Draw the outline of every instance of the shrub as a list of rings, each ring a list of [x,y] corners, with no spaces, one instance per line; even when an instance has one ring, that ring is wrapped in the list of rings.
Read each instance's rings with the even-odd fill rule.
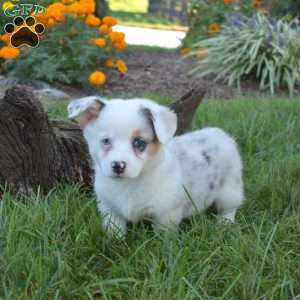
[[[296,20],[288,21],[284,19],[276,20],[269,18],[262,14],[258,13],[251,17],[247,17],[240,15],[231,16],[222,28],[220,35],[200,41],[194,45],[195,48],[204,47],[208,49],[208,56],[198,62],[197,67],[193,70],[201,77],[211,74],[216,75],[216,80],[222,79],[230,85],[237,84],[238,88],[243,79],[255,78],[260,81],[260,89],[264,89],[269,88],[272,95],[277,87],[283,86],[287,86],[291,95],[294,93],[295,87],[299,84],[300,76],[300,62],[299,58],[300,48],[300,35],[299,22]]]
[[[58,81],[63,83],[85,85],[89,84],[96,85],[101,85],[106,82],[107,72],[109,77],[117,71],[122,75],[127,71],[126,65],[122,58],[122,50],[126,48],[125,35],[121,32],[117,32],[113,31],[113,26],[117,24],[117,19],[107,16],[101,20],[94,15],[95,5],[94,0],[83,0],[75,1],[63,0],[64,3],[58,2],[54,2],[48,6],[46,14],[37,16],[36,19],[45,25],[46,31],[38,47],[33,49],[26,46],[21,48],[21,52],[15,60],[7,60],[4,65],[7,71],[20,78],[45,80],[49,82]],[[93,73],[102,74],[101,80],[91,80]],[[122,62],[122,68],[120,68],[120,62]]]
[[[288,15],[286,16],[296,17],[300,18],[300,2],[297,0],[287,0],[283,1],[279,0],[274,0],[270,3],[272,4],[271,11],[272,15],[282,17]]]
[[[207,38],[211,36],[219,33],[221,25],[224,21],[227,14],[238,11],[244,14],[250,14],[253,10],[253,8],[259,8],[257,1],[251,0],[190,0],[189,17],[189,31],[184,41],[185,45],[189,45],[200,38]]]

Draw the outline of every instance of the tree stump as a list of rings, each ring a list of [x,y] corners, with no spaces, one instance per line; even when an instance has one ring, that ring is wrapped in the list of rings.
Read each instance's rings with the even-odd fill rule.
[[[4,98],[0,100],[0,185],[8,187],[12,192],[17,193],[28,194],[39,189],[46,192],[58,183],[75,183],[91,187],[93,179],[93,170],[81,129],[74,123],[67,121],[53,120],[49,120],[47,114],[44,110],[40,102],[35,97],[31,88],[22,85],[18,85],[8,90],[7,90]],[[176,102],[170,106],[178,113],[178,135],[189,129],[195,111],[204,96],[205,92],[201,89],[193,89]]]

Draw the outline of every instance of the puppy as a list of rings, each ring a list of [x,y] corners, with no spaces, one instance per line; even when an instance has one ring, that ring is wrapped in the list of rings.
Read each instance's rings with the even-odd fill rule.
[[[154,222],[154,227],[159,229],[176,227],[183,219],[205,210],[214,204],[218,213],[223,219],[234,222],[236,212],[243,201],[242,163],[235,141],[219,128],[207,128],[180,136],[174,137],[177,126],[177,117],[170,109],[145,99],[115,100],[100,100],[96,95],[72,101],[68,107],[69,117],[78,121],[83,130],[95,168],[95,187],[98,208],[102,216],[103,225],[108,231],[117,232],[122,235],[126,234],[128,221],[136,222],[144,218],[149,218]]]

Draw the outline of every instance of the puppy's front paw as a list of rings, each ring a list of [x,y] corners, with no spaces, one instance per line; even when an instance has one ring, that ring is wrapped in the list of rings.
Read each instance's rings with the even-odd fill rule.
[[[104,228],[110,236],[115,236],[123,239],[127,232],[127,225],[125,220],[118,216],[112,213],[110,213],[108,214],[102,215],[103,221],[103,226]]]
[[[170,223],[163,223],[165,224],[159,223],[155,223],[154,222],[153,227],[154,232],[159,233],[168,232],[166,231],[171,232],[169,231],[174,232],[176,233],[178,230],[178,225]]]
[[[181,207],[174,209],[165,214],[161,215],[156,217],[153,227],[155,231],[164,231],[168,230],[177,231],[178,227],[178,226],[182,220],[183,210],[182,212],[182,207]]]

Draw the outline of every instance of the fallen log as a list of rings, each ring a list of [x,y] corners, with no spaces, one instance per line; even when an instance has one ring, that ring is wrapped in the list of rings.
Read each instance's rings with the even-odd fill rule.
[[[69,121],[55,120],[49,120],[41,104],[34,95],[32,89],[26,86],[19,85],[7,90],[4,98],[0,100],[0,186],[8,186],[10,190],[16,193],[28,194],[39,189],[46,192],[58,183],[75,183],[87,186],[91,186],[93,179],[93,170],[81,130],[76,124]],[[178,115],[178,135],[189,130],[194,113],[204,96],[205,91],[201,89],[193,89],[176,102],[170,105]]]

